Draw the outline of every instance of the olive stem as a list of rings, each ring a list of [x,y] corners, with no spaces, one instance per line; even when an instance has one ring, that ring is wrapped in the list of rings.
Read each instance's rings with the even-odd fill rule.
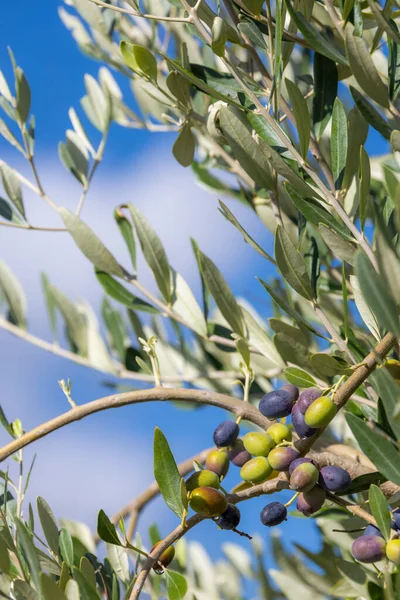
[[[385,600],[395,600],[395,596],[393,586],[392,580],[389,568],[389,564],[387,560],[387,563],[384,568],[383,570],[385,586]]]
[[[288,502],[284,504],[285,507],[289,507],[298,497],[300,494],[300,492],[296,492],[293,496]]]

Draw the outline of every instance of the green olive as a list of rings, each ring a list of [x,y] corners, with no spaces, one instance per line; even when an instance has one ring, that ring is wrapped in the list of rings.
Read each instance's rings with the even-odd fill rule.
[[[271,473],[272,469],[266,457],[259,456],[254,458],[249,461],[241,468],[240,475],[243,480],[247,482],[254,483],[260,483],[265,481]]]
[[[224,513],[228,505],[225,495],[221,492],[211,487],[199,487],[192,492],[189,498],[189,504],[193,511],[208,517],[213,517]]]
[[[266,457],[275,445],[273,438],[267,433],[259,432],[249,432],[244,436],[243,441],[244,446],[247,451],[251,454],[256,457],[261,456]]]
[[[291,441],[292,437],[292,433],[290,428],[286,425],[282,423],[275,423],[267,428],[267,434],[271,436],[275,443],[275,444],[279,444],[283,441]]]
[[[327,396],[323,396],[316,399],[307,409],[304,418],[305,418],[305,422],[309,427],[316,428],[320,428],[329,424],[329,423],[337,413],[337,408],[332,399]]]
[[[187,479],[185,483],[187,491],[190,492],[197,488],[204,487],[211,487],[217,489],[219,488],[220,481],[218,475],[212,471],[206,469],[194,473]]]

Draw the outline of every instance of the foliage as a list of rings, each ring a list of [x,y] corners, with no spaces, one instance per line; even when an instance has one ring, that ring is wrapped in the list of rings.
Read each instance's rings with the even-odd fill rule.
[[[101,510],[98,517],[98,537],[106,543],[105,559],[84,523],[57,522],[45,499],[38,498],[37,511],[23,502],[31,471],[23,479],[23,446],[96,410],[88,405],[75,407],[70,382],[59,382],[72,410],[37,431],[25,433],[19,420],[10,423],[0,407],[0,421],[12,441],[0,450],[0,460],[13,456],[22,469],[19,481],[11,481],[7,470],[1,471],[0,594],[4,598],[36,600],[135,600],[142,592],[153,598],[219,598],[227,600],[245,597],[245,580],[253,581],[259,598],[358,598],[394,600],[400,593],[399,566],[385,560],[375,570],[350,556],[351,541],[370,523],[377,525],[386,541],[398,535],[390,514],[400,504],[399,407],[400,200],[399,2],[356,1],[228,0],[213,2],[186,0],[69,0],[58,13],[82,52],[101,64],[97,77],[84,75],[85,93],[79,110],[69,109],[71,125],[58,149],[60,160],[83,189],[74,213],[58,205],[43,188],[35,153],[36,128],[28,79],[10,51],[15,81],[8,83],[0,71],[0,135],[30,163],[32,180],[0,160],[4,198],[0,198],[0,225],[27,230],[49,230],[30,223],[23,188],[28,187],[60,215],[60,231],[67,231],[93,268],[93,280],[104,295],[100,319],[89,305],[77,304],[51,283],[51,274],[42,276],[43,294],[54,339],[52,343],[30,334],[29,305],[18,277],[4,261],[0,261],[1,329],[109,376],[108,385],[118,390],[123,379],[155,385],[147,397],[141,388],[128,397],[119,394],[120,403],[164,399],[221,406],[259,426],[268,423],[253,405],[280,383],[321,390],[322,403],[336,403],[318,431],[307,439],[283,440],[282,447],[293,443],[302,455],[329,447],[315,458],[348,469],[354,481],[343,495],[328,494],[327,503],[314,515],[321,538],[321,551],[314,555],[298,543],[295,552],[283,547],[278,535],[269,539],[277,569],[265,568],[265,546],[257,537],[245,548],[234,543],[223,544],[224,559],[214,564],[200,544],[179,539],[205,516],[188,517],[188,493],[182,476],[202,468],[203,456],[178,468],[166,436],[157,427],[154,442],[154,475],[164,500],[182,522],[150,555],[135,527],[140,512],[157,491],[157,484],[133,510],[128,532],[123,519],[110,518]],[[114,218],[127,247],[129,260],[122,265],[80,215],[112,127],[177,133],[171,152],[182,167],[191,168],[198,183],[220,198],[220,214],[232,225],[232,240],[241,236],[275,273],[258,288],[272,307],[270,320],[264,321],[249,302],[236,298],[218,265],[218,256],[207,257],[192,239],[203,295],[199,301],[182,275],[172,267],[160,237],[135,204],[114,206]],[[272,257],[234,215],[239,201],[256,215],[275,239]],[[290,486],[286,476],[274,474],[256,487],[242,482],[227,499],[233,503]],[[136,264],[140,250],[160,292],[154,295],[143,286]],[[175,541],[176,555],[171,569],[162,561],[163,552]],[[237,441],[230,456],[237,463],[246,451]],[[148,532],[153,547],[161,538],[155,525]],[[370,151],[378,139],[386,151],[382,156]],[[97,142],[86,133],[88,122],[98,131]],[[226,492],[206,488],[218,499]],[[123,92],[128,80],[134,99]]]

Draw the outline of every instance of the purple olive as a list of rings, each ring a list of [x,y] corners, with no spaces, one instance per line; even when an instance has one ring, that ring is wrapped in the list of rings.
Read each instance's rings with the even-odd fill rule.
[[[394,520],[394,522],[397,528],[400,529],[400,509],[398,509],[393,512],[392,516]]]
[[[300,494],[297,501],[297,510],[306,516],[310,516],[318,511],[323,505],[325,501],[326,497],[326,493],[319,486],[315,486],[312,490]]]
[[[296,386],[292,384],[285,384],[281,389],[286,391],[290,393],[294,399],[294,402],[296,402],[299,397],[299,388]]]
[[[237,439],[233,445],[228,451],[228,457],[231,462],[236,466],[241,467],[248,462],[252,458],[250,454],[244,447],[243,441],[241,439]]]
[[[290,478],[290,488],[296,491],[305,492],[309,491],[317,484],[319,475],[319,471],[313,464],[309,463],[303,463],[295,468]]]
[[[279,447],[272,449],[268,456],[268,460],[273,470],[280,471],[287,471],[293,461],[299,457],[299,452],[291,447]]]
[[[287,509],[282,503],[278,502],[271,502],[263,508],[260,514],[260,518],[263,525],[270,527],[275,526],[283,522],[287,517]]]
[[[262,397],[258,407],[261,414],[271,420],[289,415],[295,402],[293,394],[286,390],[280,389],[268,393]]]
[[[313,402],[315,400],[321,396],[321,391],[317,388],[306,388],[300,395],[296,405],[302,414],[304,415],[307,409]]]
[[[221,514],[215,521],[219,528],[225,530],[234,530],[239,524],[241,516],[240,511],[235,505],[229,504],[224,513]]]
[[[239,434],[239,428],[238,424],[233,421],[226,420],[221,423],[216,429],[213,436],[214,442],[217,447],[223,447],[232,446],[236,440]]]
[[[313,464],[318,470],[320,468],[317,462],[314,460],[310,458],[306,457],[299,457],[292,462],[289,467],[289,474],[291,475],[295,468],[300,465],[305,463],[309,463]]]
[[[359,561],[365,563],[375,563],[385,558],[386,543],[381,537],[374,535],[370,535],[368,536],[362,536],[358,538],[353,542],[351,552],[354,558]]]
[[[351,483],[351,478],[348,472],[344,469],[338,466],[324,466],[320,471],[319,483],[321,487],[330,492],[336,492],[343,493],[350,487]]]
[[[369,524],[366,528],[363,533],[363,536],[376,536],[384,538],[383,537],[383,536],[379,529],[375,525],[371,524]]]

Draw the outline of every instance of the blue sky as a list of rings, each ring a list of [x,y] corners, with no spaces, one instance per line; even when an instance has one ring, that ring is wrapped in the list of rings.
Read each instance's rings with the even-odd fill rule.
[[[265,318],[271,315],[267,298],[255,279],[256,275],[266,278],[271,274],[269,264],[247,246],[217,211],[217,198],[195,186],[190,172],[179,166],[171,156],[172,134],[150,134],[113,126],[102,165],[94,182],[83,215],[121,260],[128,264],[125,250],[112,221],[112,210],[116,203],[133,201],[141,207],[162,237],[171,260],[198,292],[199,284],[189,242],[190,234],[197,238],[201,247],[219,264],[235,292],[256,303]],[[93,527],[100,507],[111,514],[145,488],[152,479],[152,438],[154,426],[159,425],[168,438],[179,461],[211,444],[213,429],[225,415],[220,410],[208,409],[188,413],[167,405],[156,404],[132,407],[101,413],[49,437],[37,444],[38,460],[33,476],[31,495],[41,494],[48,500],[57,515],[85,520]],[[73,207],[79,197],[79,186],[57,161],[57,145],[69,127],[68,108],[77,107],[84,92],[83,73],[97,74],[99,65],[82,56],[57,14],[58,3],[50,1],[39,4],[17,0],[5,4],[0,25],[0,68],[9,79],[11,70],[6,47],[10,45],[30,82],[33,94],[33,111],[36,116],[38,165],[46,188],[58,203]],[[69,408],[56,382],[62,378],[72,378],[75,402],[82,403],[108,394],[100,375],[43,352],[0,331],[0,355],[3,375],[0,379],[0,401],[11,419],[21,417],[26,430]],[[88,298],[98,311],[101,294],[90,267],[67,237],[6,230],[0,233],[0,254],[16,272],[28,294],[30,330],[49,339],[50,335],[38,283],[40,270],[45,270],[52,281],[74,299]],[[220,542],[231,541],[246,546],[247,542],[229,533],[218,533],[209,522],[190,535],[200,540],[214,557],[221,556]],[[291,519],[280,527],[286,542],[302,539],[309,548],[319,547],[313,526],[309,521]],[[268,537],[269,531],[261,531],[258,514],[266,499],[256,499],[242,506],[242,529]],[[231,207],[267,250],[271,252],[271,236],[250,212],[234,203]],[[149,509],[140,529],[156,518],[164,535],[176,524],[175,518],[158,500]],[[36,197],[27,194],[28,212],[36,223],[54,222],[54,218]],[[28,175],[26,168],[12,150],[0,139],[0,156]],[[143,279],[151,287],[152,282],[142,263]],[[233,484],[236,478],[231,474],[229,482]],[[32,456],[31,447],[25,454]],[[369,143],[377,143],[375,136]]]

